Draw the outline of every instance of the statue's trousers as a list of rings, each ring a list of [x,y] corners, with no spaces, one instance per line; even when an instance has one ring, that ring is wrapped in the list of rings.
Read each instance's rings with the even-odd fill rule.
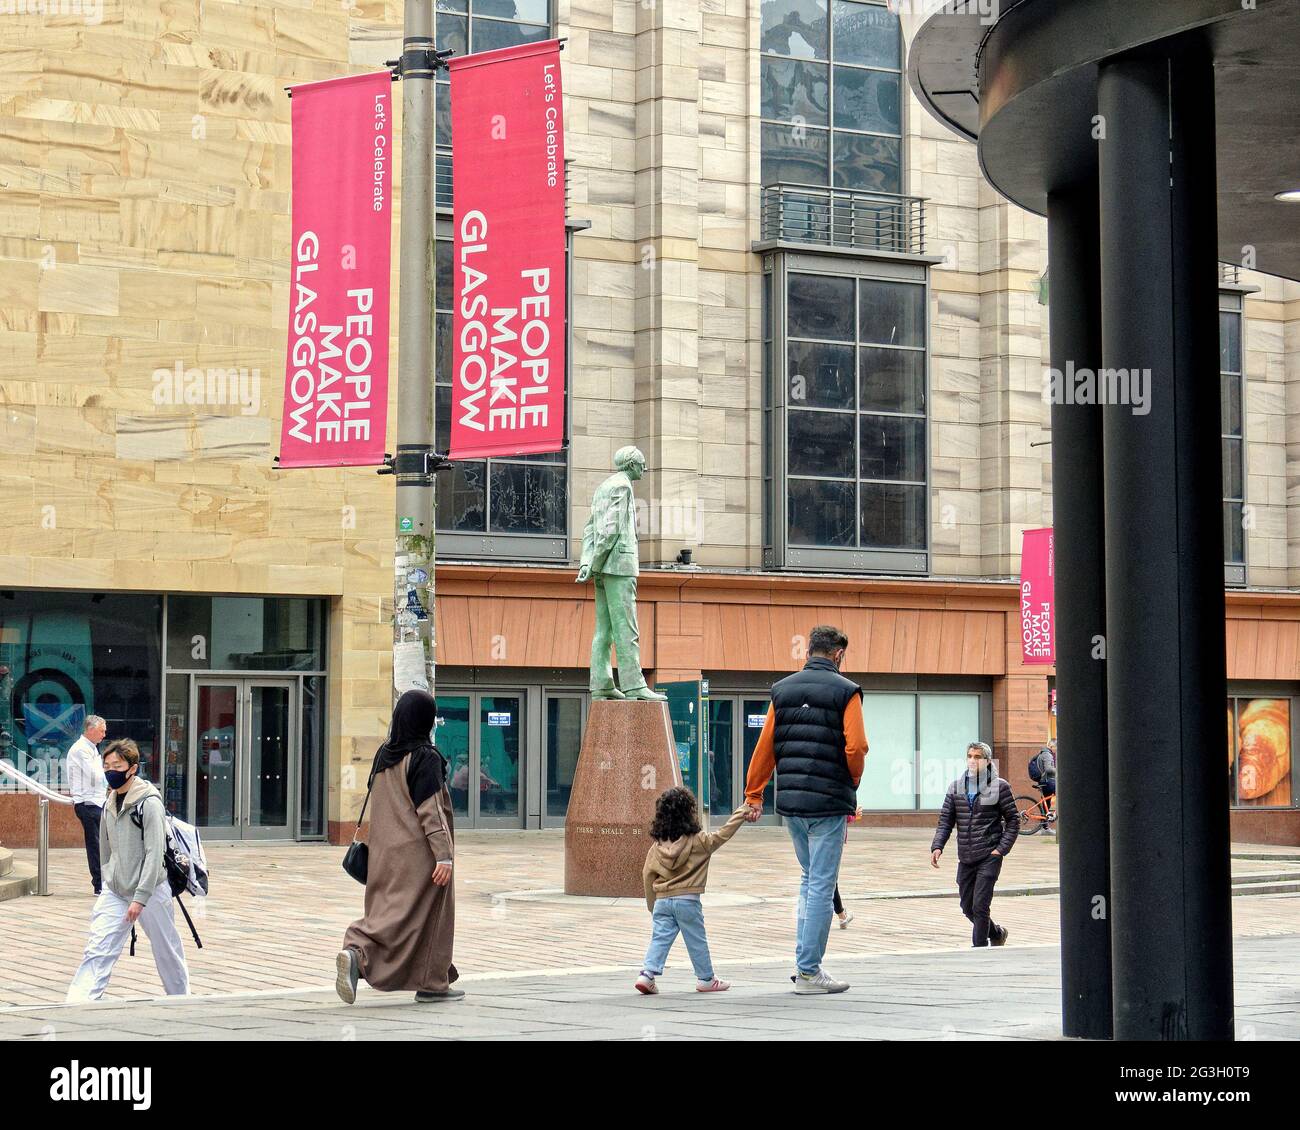
[[[593,574],[596,608],[596,626],[593,638],[591,665],[591,689],[593,693],[608,690],[614,686],[610,657],[611,643],[617,655],[620,689],[625,693],[647,686],[641,669],[636,608],[637,577],[602,574]]]

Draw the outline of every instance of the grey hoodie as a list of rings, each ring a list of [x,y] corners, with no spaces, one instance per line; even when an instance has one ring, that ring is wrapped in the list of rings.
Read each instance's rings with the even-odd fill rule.
[[[100,825],[100,852],[103,884],[120,898],[145,905],[166,876],[164,858],[166,835],[163,801],[157,787],[135,776],[131,781],[119,812],[116,794],[111,790],[107,793]],[[143,829],[132,820],[132,811],[140,811]]]

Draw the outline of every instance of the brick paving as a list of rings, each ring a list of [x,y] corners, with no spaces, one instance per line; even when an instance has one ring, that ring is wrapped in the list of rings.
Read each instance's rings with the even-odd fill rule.
[[[322,845],[211,845],[213,893],[194,914],[205,948],[197,951],[179,919],[196,996],[319,989],[332,983],[332,962],[346,925],[361,912],[362,891],[338,866],[344,849]],[[648,938],[648,916],[639,900],[572,900],[557,895],[563,883],[563,835],[560,831],[463,833],[458,841],[456,962],[465,976],[628,969],[639,964]],[[954,894],[955,852],[948,853],[939,872],[928,866],[928,834],[918,829],[853,829],[841,873],[841,892],[857,920],[846,930],[833,929],[827,966],[879,954],[907,954],[959,950],[969,944],[968,927],[952,897],[881,898],[887,893]],[[721,970],[791,961],[797,872],[786,833],[778,828],[746,828],[713,859],[705,910],[713,956]],[[51,895],[0,902],[0,1009],[60,1003],[81,954],[92,900],[82,851],[69,849],[51,852]],[[1058,903],[1054,893],[1017,897],[999,893],[994,916],[1012,931],[1011,947],[1058,943]],[[1239,937],[1300,934],[1300,896],[1234,898],[1234,931]],[[1052,889],[1057,881],[1057,847],[1050,838],[1022,838],[1004,869],[1001,889]],[[134,959],[122,956],[107,999],[150,997],[161,991],[143,934]],[[1300,851],[1251,847],[1238,850],[1258,858],[1233,859],[1236,876],[1294,874],[1300,880]],[[686,969],[684,954],[675,950],[669,968]],[[31,862],[34,852],[18,850],[16,857]]]

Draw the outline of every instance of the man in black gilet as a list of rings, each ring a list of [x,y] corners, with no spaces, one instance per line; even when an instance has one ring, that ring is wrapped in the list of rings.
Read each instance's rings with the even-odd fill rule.
[[[839,672],[849,640],[837,627],[818,626],[810,633],[805,667],[772,687],[772,701],[747,776],[745,795],[751,823],[761,815],[764,789],[775,770],[776,780],[776,811],[785,818],[802,871],[798,904],[795,991],[800,994],[843,993],[850,985],[832,979],[821,967],[833,914],[833,898],[849,816],[857,810],[857,785],[862,775],[867,746],[862,713],[862,689]]]

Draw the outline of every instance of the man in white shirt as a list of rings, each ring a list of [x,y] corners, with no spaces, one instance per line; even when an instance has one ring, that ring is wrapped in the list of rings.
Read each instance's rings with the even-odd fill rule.
[[[85,721],[83,735],[72,746],[67,756],[67,781],[74,804],[74,810],[83,827],[87,858],[94,892],[98,896],[101,892],[100,837],[100,823],[107,792],[107,786],[101,757],[96,746],[106,737],[106,721],[98,715],[89,715]]]

